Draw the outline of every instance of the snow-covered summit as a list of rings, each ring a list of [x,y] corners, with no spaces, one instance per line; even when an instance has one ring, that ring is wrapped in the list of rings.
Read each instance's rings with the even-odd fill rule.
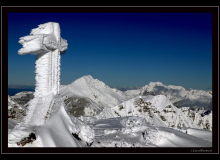
[[[87,85],[87,86],[89,85],[95,87],[101,87],[101,86],[105,88],[111,88],[109,87],[103,82],[97,79],[95,79],[90,75],[86,75],[88,76],[84,76],[76,80],[69,85],[69,86],[80,85],[78,84],[83,85]]]
[[[123,101],[128,99],[128,97],[121,91],[113,89],[108,86],[103,82],[98,80],[99,79],[93,79],[93,77],[89,75],[88,76],[84,76],[76,80],[70,84],[68,85],[61,85],[60,90],[60,94],[71,97],[69,96],[77,96],[86,97],[92,100],[99,105],[108,107],[112,107]]]
[[[149,86],[162,85],[163,85],[162,82],[158,82],[160,81],[156,82],[151,82],[150,81]]]

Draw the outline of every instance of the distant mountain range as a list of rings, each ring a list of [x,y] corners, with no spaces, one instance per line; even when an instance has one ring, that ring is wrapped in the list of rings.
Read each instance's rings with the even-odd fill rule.
[[[186,90],[182,87],[178,86],[171,86],[173,85],[166,86],[159,82],[151,82],[150,84],[143,87],[139,89],[133,90],[128,90],[124,92],[114,88],[111,88],[104,83],[96,79],[93,79],[92,76],[85,76],[80,78],[68,85],[61,85],[60,90],[60,94],[68,97],[73,96],[87,97],[88,98],[98,105],[112,107],[124,101],[128,100],[137,96],[158,95],[164,95],[173,103],[178,107],[184,107],[197,108],[212,109],[212,91],[195,90],[189,89],[191,90]]]
[[[9,83],[8,88],[19,89],[35,89],[35,86],[33,85],[16,85],[10,84]]]
[[[160,82],[152,82],[138,90],[129,90],[125,92],[126,95],[132,97],[139,95],[143,96],[152,95],[165,95],[175,106],[180,107],[200,108],[208,109],[212,109],[212,91],[196,90],[191,89],[187,90],[184,88],[180,86],[176,86],[170,85],[168,86],[164,85]]]
[[[168,87],[159,82],[152,82],[142,88],[134,90],[121,91],[115,88],[111,88],[101,81],[90,76],[84,76],[67,85],[60,85],[60,94],[62,95],[67,111],[72,115],[76,117],[86,116],[93,116],[99,119],[103,119],[115,117],[133,116],[137,116],[145,118],[147,122],[153,125],[168,127],[187,127],[203,129],[212,130],[212,92],[211,91],[195,90],[186,90],[182,87],[169,85]],[[10,98],[12,100],[23,105],[27,102],[27,99],[32,99],[31,92],[26,93],[20,93]],[[201,114],[208,110],[211,111],[209,114],[202,117]]]
[[[62,85],[60,88],[60,94],[64,97],[64,101],[66,104],[67,109],[73,116],[94,116],[100,119],[113,117],[136,116],[144,117],[149,123],[162,126],[173,127],[189,127],[212,130],[212,113],[204,117],[200,115],[207,110],[212,110],[212,91],[194,90],[186,90],[182,87],[178,86],[166,86],[159,82],[153,82],[139,89],[133,90],[128,90],[124,92],[114,88],[111,88],[104,83],[96,79],[95,80],[91,75],[80,78],[68,85]],[[134,104],[141,100],[142,100],[143,104],[136,105]],[[142,105],[148,103],[152,105],[143,106]]]

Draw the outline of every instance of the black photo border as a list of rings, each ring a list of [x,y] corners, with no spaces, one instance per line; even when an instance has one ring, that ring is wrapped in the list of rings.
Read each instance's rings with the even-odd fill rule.
[[[91,154],[104,154],[109,153],[120,154],[133,154],[164,153],[168,153],[177,154],[181,153],[198,154],[202,154],[219,153],[219,107],[219,98],[218,100],[219,92],[219,60],[219,7],[217,6],[1,6],[1,31],[2,35],[1,40],[1,69],[2,67],[1,74],[1,89],[1,141],[1,154],[31,154],[35,153],[46,154],[44,153],[59,154],[61,153],[66,154],[80,154],[84,153]],[[212,24],[213,28],[212,39],[212,83],[213,105],[213,130],[212,132],[213,136],[212,147],[199,148],[195,147],[194,148],[186,147],[173,147],[145,148],[79,148],[71,148],[67,147],[63,148],[59,147],[54,148],[44,147],[43,148],[39,147],[29,148],[25,147],[11,148],[8,147],[8,131],[7,102],[7,98],[6,91],[7,93],[8,73],[8,52],[8,14],[13,12],[45,12],[43,13],[53,12],[116,12],[120,13],[125,12],[164,12],[189,13],[187,12],[196,13],[202,13],[200,12],[212,13]]]

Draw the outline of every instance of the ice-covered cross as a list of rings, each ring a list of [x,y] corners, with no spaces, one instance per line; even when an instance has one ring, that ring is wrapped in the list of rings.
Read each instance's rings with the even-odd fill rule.
[[[39,25],[39,27],[31,30],[31,31],[30,35],[23,37],[21,37],[19,43],[22,44],[23,48],[21,48],[18,52],[19,55],[25,55],[28,53],[35,55],[36,55],[36,67],[35,65],[36,70],[35,72],[36,74],[36,78],[35,76],[36,81],[35,94],[34,92],[35,97],[40,97],[48,94],[52,92],[55,94],[59,94],[60,78],[60,54],[64,54],[68,46],[67,41],[60,37],[60,28],[59,23],[51,22],[49,22],[44,24]]]

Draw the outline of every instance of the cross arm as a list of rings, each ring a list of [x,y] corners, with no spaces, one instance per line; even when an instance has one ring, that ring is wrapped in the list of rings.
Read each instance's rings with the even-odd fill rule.
[[[60,54],[64,54],[67,49],[68,44],[66,40],[60,37],[60,28],[58,23],[53,22],[49,22],[44,24],[39,25],[39,27],[31,30],[31,31],[30,35],[23,37],[20,38],[19,43],[22,44],[23,48],[21,48],[18,52],[18,54],[23,55],[28,54],[26,53],[35,54],[42,53],[56,50],[57,48],[60,52]]]

